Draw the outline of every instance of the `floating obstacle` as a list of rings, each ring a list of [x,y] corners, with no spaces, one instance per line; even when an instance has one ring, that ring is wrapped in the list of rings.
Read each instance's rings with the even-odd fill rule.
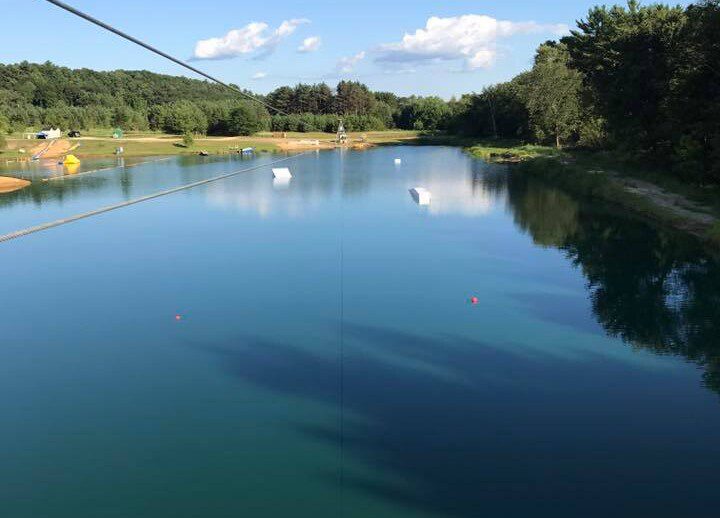
[[[284,180],[289,180],[292,178],[292,174],[288,168],[273,168],[272,171],[275,179]]]
[[[251,147],[247,147],[249,148],[244,148],[241,150],[241,154],[245,155],[249,155],[254,154],[255,150],[255,148]]]
[[[64,165],[69,165],[80,164],[80,160],[74,155],[70,154],[65,157],[65,158],[63,162]]]
[[[432,197],[430,191],[422,187],[417,187],[409,190],[410,194],[418,205],[429,205]]]

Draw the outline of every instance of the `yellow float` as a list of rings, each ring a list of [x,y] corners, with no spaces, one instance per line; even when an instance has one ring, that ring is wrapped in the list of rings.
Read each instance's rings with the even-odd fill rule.
[[[80,164],[80,160],[75,156],[71,154],[70,154],[65,157],[65,158],[63,162],[64,165],[67,165]]]

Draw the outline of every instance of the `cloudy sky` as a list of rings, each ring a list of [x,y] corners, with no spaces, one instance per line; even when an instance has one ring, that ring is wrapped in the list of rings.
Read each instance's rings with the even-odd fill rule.
[[[325,81],[333,86],[340,78],[361,80],[375,89],[446,97],[480,89],[486,85],[510,78],[531,65],[534,49],[540,42],[563,35],[596,2],[579,0],[492,2],[488,1],[366,0],[353,2],[324,0],[253,2],[239,2],[231,0],[177,1],[124,0],[120,2],[101,2],[86,0],[65,1],[123,30],[224,79],[262,93],[284,84]],[[0,0],[4,21],[0,37],[0,61],[5,63],[26,60],[40,62],[48,60],[65,66],[101,69],[147,69],[163,73],[190,75],[177,66],[62,11],[43,0]]]

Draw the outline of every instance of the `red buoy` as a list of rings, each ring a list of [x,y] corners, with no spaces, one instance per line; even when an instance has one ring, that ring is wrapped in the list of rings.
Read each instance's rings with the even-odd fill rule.
[[[474,305],[478,304],[479,302],[479,301],[478,297],[474,296],[472,298],[471,296],[470,302]]]
[[[182,318],[182,316],[178,314],[174,316],[176,321],[180,321]]]

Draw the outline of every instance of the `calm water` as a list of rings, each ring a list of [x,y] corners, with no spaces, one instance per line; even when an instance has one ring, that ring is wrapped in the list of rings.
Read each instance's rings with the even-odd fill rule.
[[[0,369],[0,517],[252,517],[715,516],[720,468],[720,264],[687,239],[628,216],[599,202],[577,199],[554,186],[471,159],[455,148],[406,147],[304,155],[287,164],[296,176],[289,185],[275,185],[267,168],[0,245],[2,279]],[[0,234],[274,159],[263,155],[251,161],[176,159],[49,182],[0,198]],[[434,194],[431,206],[417,206],[407,189],[423,185]]]

